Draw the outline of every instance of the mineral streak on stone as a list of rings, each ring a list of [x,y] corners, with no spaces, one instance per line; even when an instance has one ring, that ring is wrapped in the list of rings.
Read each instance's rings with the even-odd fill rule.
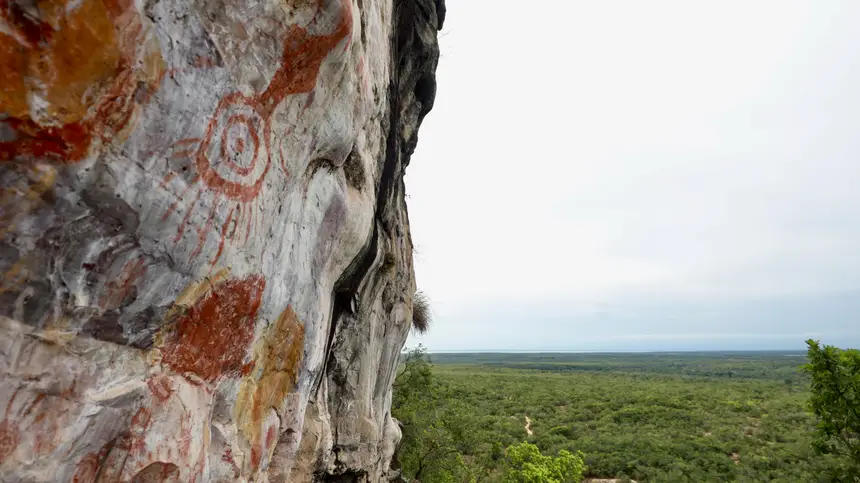
[[[416,146],[418,129],[435,98],[436,37],[446,11],[441,0],[0,0],[0,482],[217,482],[388,481],[398,476],[390,463],[401,434],[390,414],[391,388],[399,353],[409,329],[415,283],[402,175]]]

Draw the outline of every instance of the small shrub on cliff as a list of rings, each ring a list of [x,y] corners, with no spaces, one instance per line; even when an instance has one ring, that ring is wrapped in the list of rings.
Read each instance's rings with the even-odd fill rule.
[[[412,325],[413,329],[422,334],[427,332],[432,321],[432,316],[428,300],[425,294],[419,291],[415,293],[413,298],[412,319]]]

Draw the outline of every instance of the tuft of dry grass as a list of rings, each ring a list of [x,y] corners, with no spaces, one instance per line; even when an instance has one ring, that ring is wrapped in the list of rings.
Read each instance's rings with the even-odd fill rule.
[[[428,299],[424,293],[419,291],[415,293],[413,298],[412,315],[412,328],[421,334],[425,334],[428,331],[432,321],[432,315]]]

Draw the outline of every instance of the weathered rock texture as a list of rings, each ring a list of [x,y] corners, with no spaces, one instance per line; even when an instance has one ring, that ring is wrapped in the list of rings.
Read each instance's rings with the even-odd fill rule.
[[[57,482],[383,481],[396,475],[388,467],[400,433],[389,412],[394,367],[410,326],[414,282],[411,245],[402,174],[416,145],[416,132],[435,97],[436,35],[445,12],[439,0],[0,0],[0,414],[0,481]]]

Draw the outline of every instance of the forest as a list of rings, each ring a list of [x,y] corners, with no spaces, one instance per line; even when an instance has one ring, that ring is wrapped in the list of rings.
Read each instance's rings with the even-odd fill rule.
[[[856,404],[851,402],[860,374],[860,359],[855,352],[815,346],[822,360],[816,365],[805,352],[598,353],[428,353],[420,347],[405,355],[395,386],[392,414],[401,423],[403,438],[397,457],[404,482],[560,482],[605,479],[642,482],[748,482],[771,481],[797,482],[856,481],[851,451],[858,450]],[[826,427],[828,414],[834,415],[834,403],[845,413],[841,426]],[[837,443],[832,435],[847,434],[847,453]],[[819,398],[817,407],[810,388],[816,389]],[[826,350],[832,350],[832,360],[826,360]]]

